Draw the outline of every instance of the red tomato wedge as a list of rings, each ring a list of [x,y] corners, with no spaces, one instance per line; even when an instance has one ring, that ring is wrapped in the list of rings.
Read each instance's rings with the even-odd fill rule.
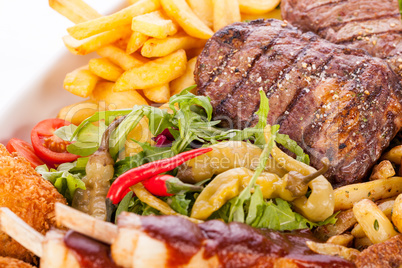
[[[16,138],[12,138],[7,144],[6,146],[7,150],[11,153],[16,152],[30,162],[31,166],[34,168],[38,167],[37,166],[45,164],[35,153],[34,149],[33,149],[32,145],[25,141]]]
[[[60,119],[47,119],[38,123],[32,130],[31,135],[31,139],[32,145],[36,153],[36,155],[48,164],[58,164],[75,161],[79,156],[68,152],[66,147],[71,143],[63,140],[55,135],[54,134],[55,130],[64,126],[67,126],[71,124],[70,122]]]

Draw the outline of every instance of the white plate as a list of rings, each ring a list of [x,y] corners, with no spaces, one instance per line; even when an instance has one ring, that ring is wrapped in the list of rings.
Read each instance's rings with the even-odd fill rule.
[[[48,1],[38,1],[22,0],[20,1],[0,1],[0,125],[0,143],[6,143],[10,138],[16,137],[30,142],[30,131],[35,124],[44,119],[56,117],[59,109],[82,99],[64,90],[62,86],[65,74],[87,63],[90,58],[97,55],[75,56],[68,52],[64,46],[61,37],[66,34],[66,28],[73,24],[48,6]],[[125,3],[125,1],[85,0],[88,4],[102,14],[108,14]]]

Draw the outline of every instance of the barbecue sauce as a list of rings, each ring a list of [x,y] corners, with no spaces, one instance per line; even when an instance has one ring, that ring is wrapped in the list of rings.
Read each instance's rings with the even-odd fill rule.
[[[79,263],[81,268],[106,268],[104,267],[113,268],[120,268],[113,261],[110,254],[110,246],[88,237],[73,231],[68,231],[64,238],[64,242],[67,248],[69,248],[75,255]]]
[[[320,255],[313,252],[306,246],[305,242],[309,240],[316,240],[313,236],[310,230],[305,230],[290,232],[280,232],[263,229],[257,229],[241,223],[234,222],[227,224],[217,220],[208,221],[197,225],[179,217],[170,216],[154,217],[156,216],[141,217],[141,224],[143,231],[152,237],[165,243],[168,250],[168,257],[167,266],[174,267],[188,263],[191,259],[202,247],[205,249],[203,259],[208,259],[214,256],[217,256],[222,267],[272,267],[276,264],[281,264],[280,267],[286,267],[290,265],[294,267],[356,267],[353,263],[338,257]]]

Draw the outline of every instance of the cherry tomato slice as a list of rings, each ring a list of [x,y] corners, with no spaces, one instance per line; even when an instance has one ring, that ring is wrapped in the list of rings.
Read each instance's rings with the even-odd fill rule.
[[[35,153],[35,152],[32,146],[27,142],[16,138],[12,138],[7,144],[6,146],[7,150],[11,153],[16,152],[30,162],[31,166],[34,168],[38,167],[37,166],[45,164]]]
[[[74,154],[69,153],[66,148],[71,143],[63,140],[55,135],[54,134],[55,130],[61,127],[66,126],[71,124],[70,122],[60,119],[47,119],[38,123],[33,129],[31,133],[31,140],[32,144],[37,156],[47,163],[50,164],[58,164],[75,161],[79,156]]]

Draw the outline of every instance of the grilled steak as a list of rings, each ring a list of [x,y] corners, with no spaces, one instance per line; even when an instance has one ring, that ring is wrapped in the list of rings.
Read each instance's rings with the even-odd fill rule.
[[[259,20],[248,23],[236,23],[222,29],[209,40],[198,60],[195,72],[198,94],[210,96],[214,110],[214,118],[223,120],[224,125],[235,128],[243,128],[254,125],[258,119],[254,114],[258,108],[260,103],[258,91],[263,89],[270,101],[269,124],[281,124],[280,132],[288,135],[294,140],[310,155],[312,165],[319,169],[321,160],[325,155],[331,160],[331,167],[326,175],[335,187],[360,181],[401,127],[402,119],[401,110],[402,104],[401,87],[395,74],[383,60],[369,56],[364,50],[352,49],[323,40],[313,33],[303,33],[290,25],[278,20]]]
[[[283,18],[304,31],[312,31],[331,42],[341,44],[356,48],[362,48],[366,50],[373,56],[379,57],[387,60],[391,67],[397,74],[402,75],[402,23],[399,9],[398,0],[322,0],[318,1],[302,0],[283,0],[281,4],[281,9]]]

